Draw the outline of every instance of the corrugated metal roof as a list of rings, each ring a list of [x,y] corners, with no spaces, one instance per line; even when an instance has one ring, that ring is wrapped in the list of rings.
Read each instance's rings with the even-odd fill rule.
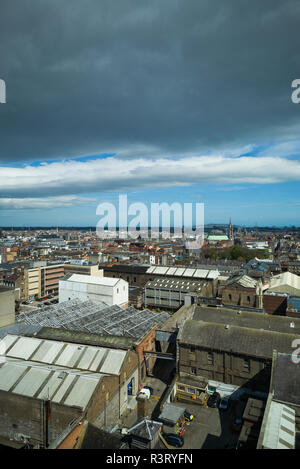
[[[156,274],[163,275],[167,272],[168,268],[169,267],[155,267],[155,270],[152,272]]]
[[[65,369],[61,367],[53,366],[49,366],[28,361],[24,361],[7,358],[7,361],[2,364],[0,368],[0,390],[6,391],[15,394],[42,399],[50,399],[51,401],[69,406],[77,406],[83,409],[86,407],[99,382],[105,375],[98,373],[92,373],[88,375],[75,369]]]
[[[38,339],[26,337],[20,337],[10,349],[7,353],[8,356],[12,356],[22,358],[26,360],[27,359],[31,356],[38,347],[39,346],[41,341]]]
[[[184,277],[189,277],[193,276],[194,272],[195,274],[196,269],[189,269],[187,268],[183,274]]]
[[[120,372],[121,367],[124,361],[125,357],[127,353],[126,351],[118,350],[110,350],[100,370],[101,373],[114,374],[118,375]]]
[[[219,272],[215,270],[212,270],[211,272],[210,270],[207,276],[207,279],[215,279],[219,277]]]
[[[174,273],[176,270],[176,268],[174,267],[170,267],[166,273],[166,275],[174,275]]]
[[[67,397],[64,403],[66,405],[73,406],[77,406],[85,408],[94,392],[98,383],[96,380],[86,377],[80,377],[74,385],[70,393]]]
[[[44,383],[49,376],[49,370],[45,369],[30,368],[21,380],[14,389],[13,392],[17,394],[20,394],[24,396],[28,396],[33,397],[42,384]]]
[[[175,272],[174,271],[174,276],[182,276],[184,271],[185,271],[185,268],[177,268]]]
[[[0,368],[0,389],[4,391],[9,391],[11,388],[24,372],[24,367],[19,365],[11,364],[11,366],[7,367],[7,363],[4,363]]]
[[[193,277],[196,278],[204,278],[202,279],[206,278],[209,272],[209,270],[200,269],[196,269],[196,270]]]
[[[270,449],[295,449],[295,412],[292,408],[277,402],[272,401],[270,407],[267,419],[264,437],[263,440],[263,448]]]
[[[65,368],[75,368],[82,370],[99,371],[98,368],[101,363],[101,373],[106,373],[118,375],[125,359],[127,351],[93,346],[86,346],[64,342],[45,340],[36,338],[12,336],[11,338],[7,335],[5,339],[7,344],[14,339],[18,339],[13,344],[11,349],[7,349],[6,356],[26,360],[30,359],[33,362],[37,362],[61,366]]]

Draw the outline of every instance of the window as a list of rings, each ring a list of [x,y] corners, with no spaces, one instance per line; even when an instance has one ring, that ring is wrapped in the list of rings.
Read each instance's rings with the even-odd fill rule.
[[[209,364],[213,364],[213,353],[209,352],[207,354],[207,360]]]
[[[243,368],[244,366],[245,371],[250,371],[250,360],[248,359],[244,359]]]
[[[197,373],[197,372],[196,368],[191,367],[193,368],[191,368],[191,373],[192,375],[196,375]]]
[[[119,289],[117,287],[117,295],[119,293]]]
[[[177,385],[177,389],[181,391],[185,391],[185,386],[179,385]]]
[[[251,300],[250,297],[250,296],[247,296],[247,300],[249,304]]]
[[[187,388],[187,392],[193,394],[195,394],[195,389],[191,388]]]
[[[230,293],[228,296],[229,300],[232,300],[232,295]]]

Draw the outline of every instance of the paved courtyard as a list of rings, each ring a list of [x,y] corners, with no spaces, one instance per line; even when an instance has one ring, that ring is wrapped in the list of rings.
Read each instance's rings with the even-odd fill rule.
[[[221,412],[216,408],[202,407],[196,404],[177,402],[173,404],[183,407],[188,411],[194,415],[194,419],[189,425],[185,425],[184,440],[184,445],[183,449],[218,449],[231,448],[235,447],[238,440],[238,434],[231,431],[231,424],[234,418],[234,412],[232,407],[225,412]],[[171,427],[164,426],[164,431],[167,433],[171,433],[176,431],[176,427],[171,428]]]

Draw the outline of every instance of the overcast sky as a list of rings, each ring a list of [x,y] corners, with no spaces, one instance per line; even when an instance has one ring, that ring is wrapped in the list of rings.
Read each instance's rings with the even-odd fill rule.
[[[119,192],[128,194],[129,201],[164,202],[205,202],[205,222],[227,222],[231,216],[235,224],[299,224],[300,194],[300,106],[291,101],[291,82],[300,76],[300,2],[295,0],[11,0],[0,3],[0,78],[6,81],[7,103],[0,106],[0,225],[96,225],[96,208],[99,201],[116,200]]]

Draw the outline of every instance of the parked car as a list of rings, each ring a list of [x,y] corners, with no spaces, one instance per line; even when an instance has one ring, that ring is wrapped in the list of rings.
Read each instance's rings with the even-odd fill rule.
[[[141,389],[137,395],[137,397],[140,397],[145,399],[149,399],[151,394],[149,389],[148,389],[145,387]]]
[[[46,302],[45,301],[44,305],[48,306],[52,304],[50,302]]]
[[[180,435],[172,434],[163,434],[163,437],[168,444],[175,447],[182,447],[184,444],[184,439]]]
[[[184,412],[184,417],[186,421],[190,422],[194,419],[194,415],[193,415],[186,410]]]
[[[207,402],[208,407],[214,408],[218,407],[218,405],[220,401],[220,394],[218,392],[214,392],[209,398]]]
[[[150,391],[150,395],[153,395],[154,391],[152,387],[148,386],[144,386],[143,389],[148,389]]]
[[[229,410],[228,409],[230,405],[230,398],[228,397],[223,397],[220,402],[219,405],[219,409],[223,411]]]

